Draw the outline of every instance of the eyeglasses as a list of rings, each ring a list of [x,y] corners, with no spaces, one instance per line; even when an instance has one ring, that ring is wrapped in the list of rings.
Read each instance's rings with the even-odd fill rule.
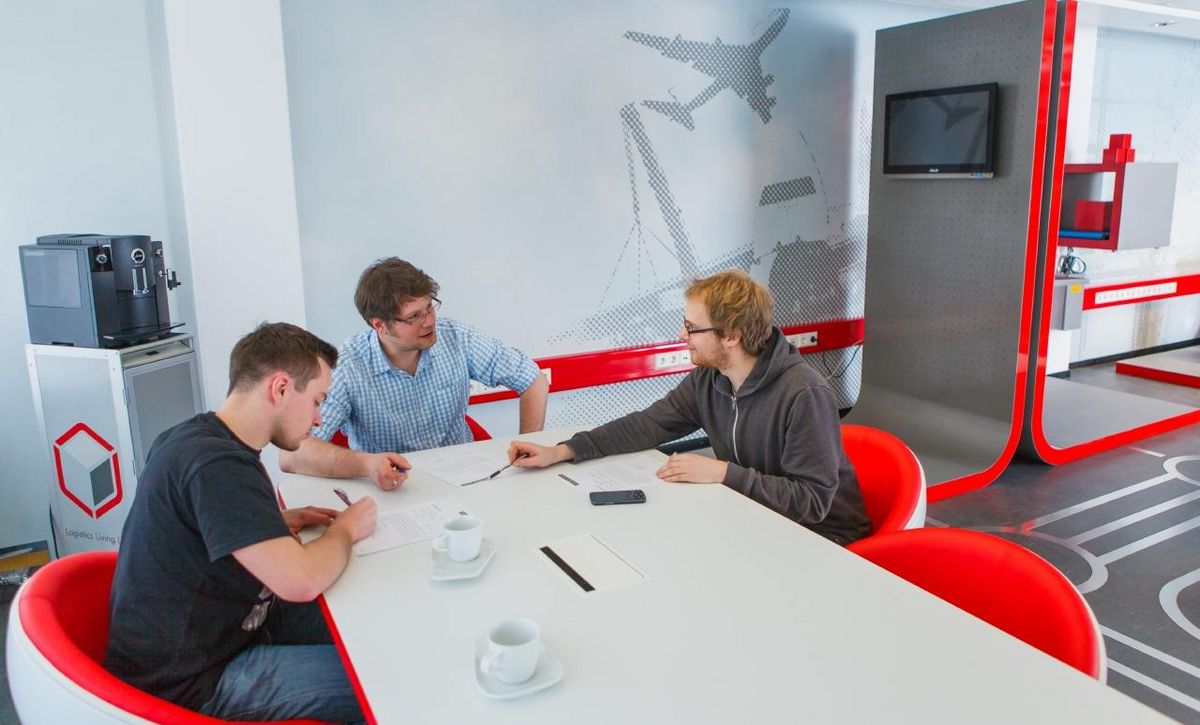
[[[697,328],[691,327],[689,323],[684,323],[683,328],[685,335],[689,336],[702,333],[711,332],[718,329],[717,327]]]
[[[430,301],[425,309],[406,318],[393,318],[394,322],[410,326],[418,325],[424,322],[426,318],[440,308],[441,302],[438,298],[430,296]]]

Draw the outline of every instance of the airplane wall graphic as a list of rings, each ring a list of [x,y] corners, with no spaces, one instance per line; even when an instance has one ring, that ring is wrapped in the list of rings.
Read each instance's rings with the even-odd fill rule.
[[[766,124],[776,100],[765,93],[774,76],[762,72],[760,53],[778,37],[789,19],[789,10],[776,9],[762,21],[768,26],[751,45],[726,44],[719,39],[710,44],[631,31],[623,37],[659,50],[666,57],[688,63],[715,80],[687,104],[656,101],[628,102],[620,108],[633,219],[597,309],[547,340],[552,345],[622,347],[673,339],[682,318],[682,291],[690,279],[733,267],[744,269],[763,268],[781,320],[827,320],[848,317],[846,294],[851,280],[862,276],[861,266],[865,253],[865,227],[857,217],[825,240],[792,234],[767,246],[747,239],[706,260],[698,254],[685,223],[684,205],[671,189],[670,172],[659,157],[650,131],[638,111],[641,105],[663,114],[690,130],[694,130],[693,112],[727,87],[733,89]],[[759,208],[793,203],[809,196],[824,196],[824,188],[810,176],[800,176],[765,185],[757,199]],[[618,275],[636,275],[634,295],[624,292],[610,298]],[[664,269],[655,263],[652,247],[666,252],[675,264]],[[639,189],[650,190],[653,201],[645,204]],[[806,213],[798,206],[792,214]]]
[[[658,50],[667,58],[692,64],[693,68],[713,78],[713,82],[690,101],[682,105],[678,100],[668,101],[652,100],[642,102],[646,107],[668,116],[690,130],[694,130],[692,112],[726,88],[730,88],[748,103],[766,124],[771,118],[770,108],[776,104],[776,98],[767,95],[767,87],[775,80],[773,75],[763,73],[760,61],[761,53],[779,34],[789,18],[789,9],[774,10],[777,16],[759,38],[749,45],[726,44],[718,37],[711,43],[687,40],[677,34],[673,39],[634,31],[625,32],[625,38]]]

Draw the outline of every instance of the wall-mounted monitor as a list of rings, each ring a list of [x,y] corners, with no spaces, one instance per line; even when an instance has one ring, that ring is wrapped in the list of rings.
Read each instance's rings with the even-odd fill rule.
[[[998,83],[976,85],[890,94],[885,97],[884,174],[936,178],[990,178],[994,175]]]

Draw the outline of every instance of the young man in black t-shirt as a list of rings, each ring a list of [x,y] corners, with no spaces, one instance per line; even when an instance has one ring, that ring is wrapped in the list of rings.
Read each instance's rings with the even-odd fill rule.
[[[312,601],[335,581],[348,563],[352,543],[372,533],[377,509],[368,496],[341,512],[313,507],[280,511],[258,453],[268,443],[293,451],[320,420],[319,407],[329,387],[337,350],[305,330],[285,323],[264,324],[238,342],[230,358],[230,393],[219,411],[201,414],[162,433],[153,444],[124,530],[111,599],[111,621],[106,667],[118,676],[149,693],[221,719],[264,720],[314,718],[329,721],[361,720],[362,714],[321,615]],[[328,525],[325,535],[305,545],[292,535],[308,523]]]

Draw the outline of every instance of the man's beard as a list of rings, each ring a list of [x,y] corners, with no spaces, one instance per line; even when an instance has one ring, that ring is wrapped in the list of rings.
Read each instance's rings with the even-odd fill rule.
[[[724,348],[720,348],[713,355],[709,356],[701,354],[692,358],[692,363],[698,366],[719,369],[726,367],[729,358],[729,354]]]

